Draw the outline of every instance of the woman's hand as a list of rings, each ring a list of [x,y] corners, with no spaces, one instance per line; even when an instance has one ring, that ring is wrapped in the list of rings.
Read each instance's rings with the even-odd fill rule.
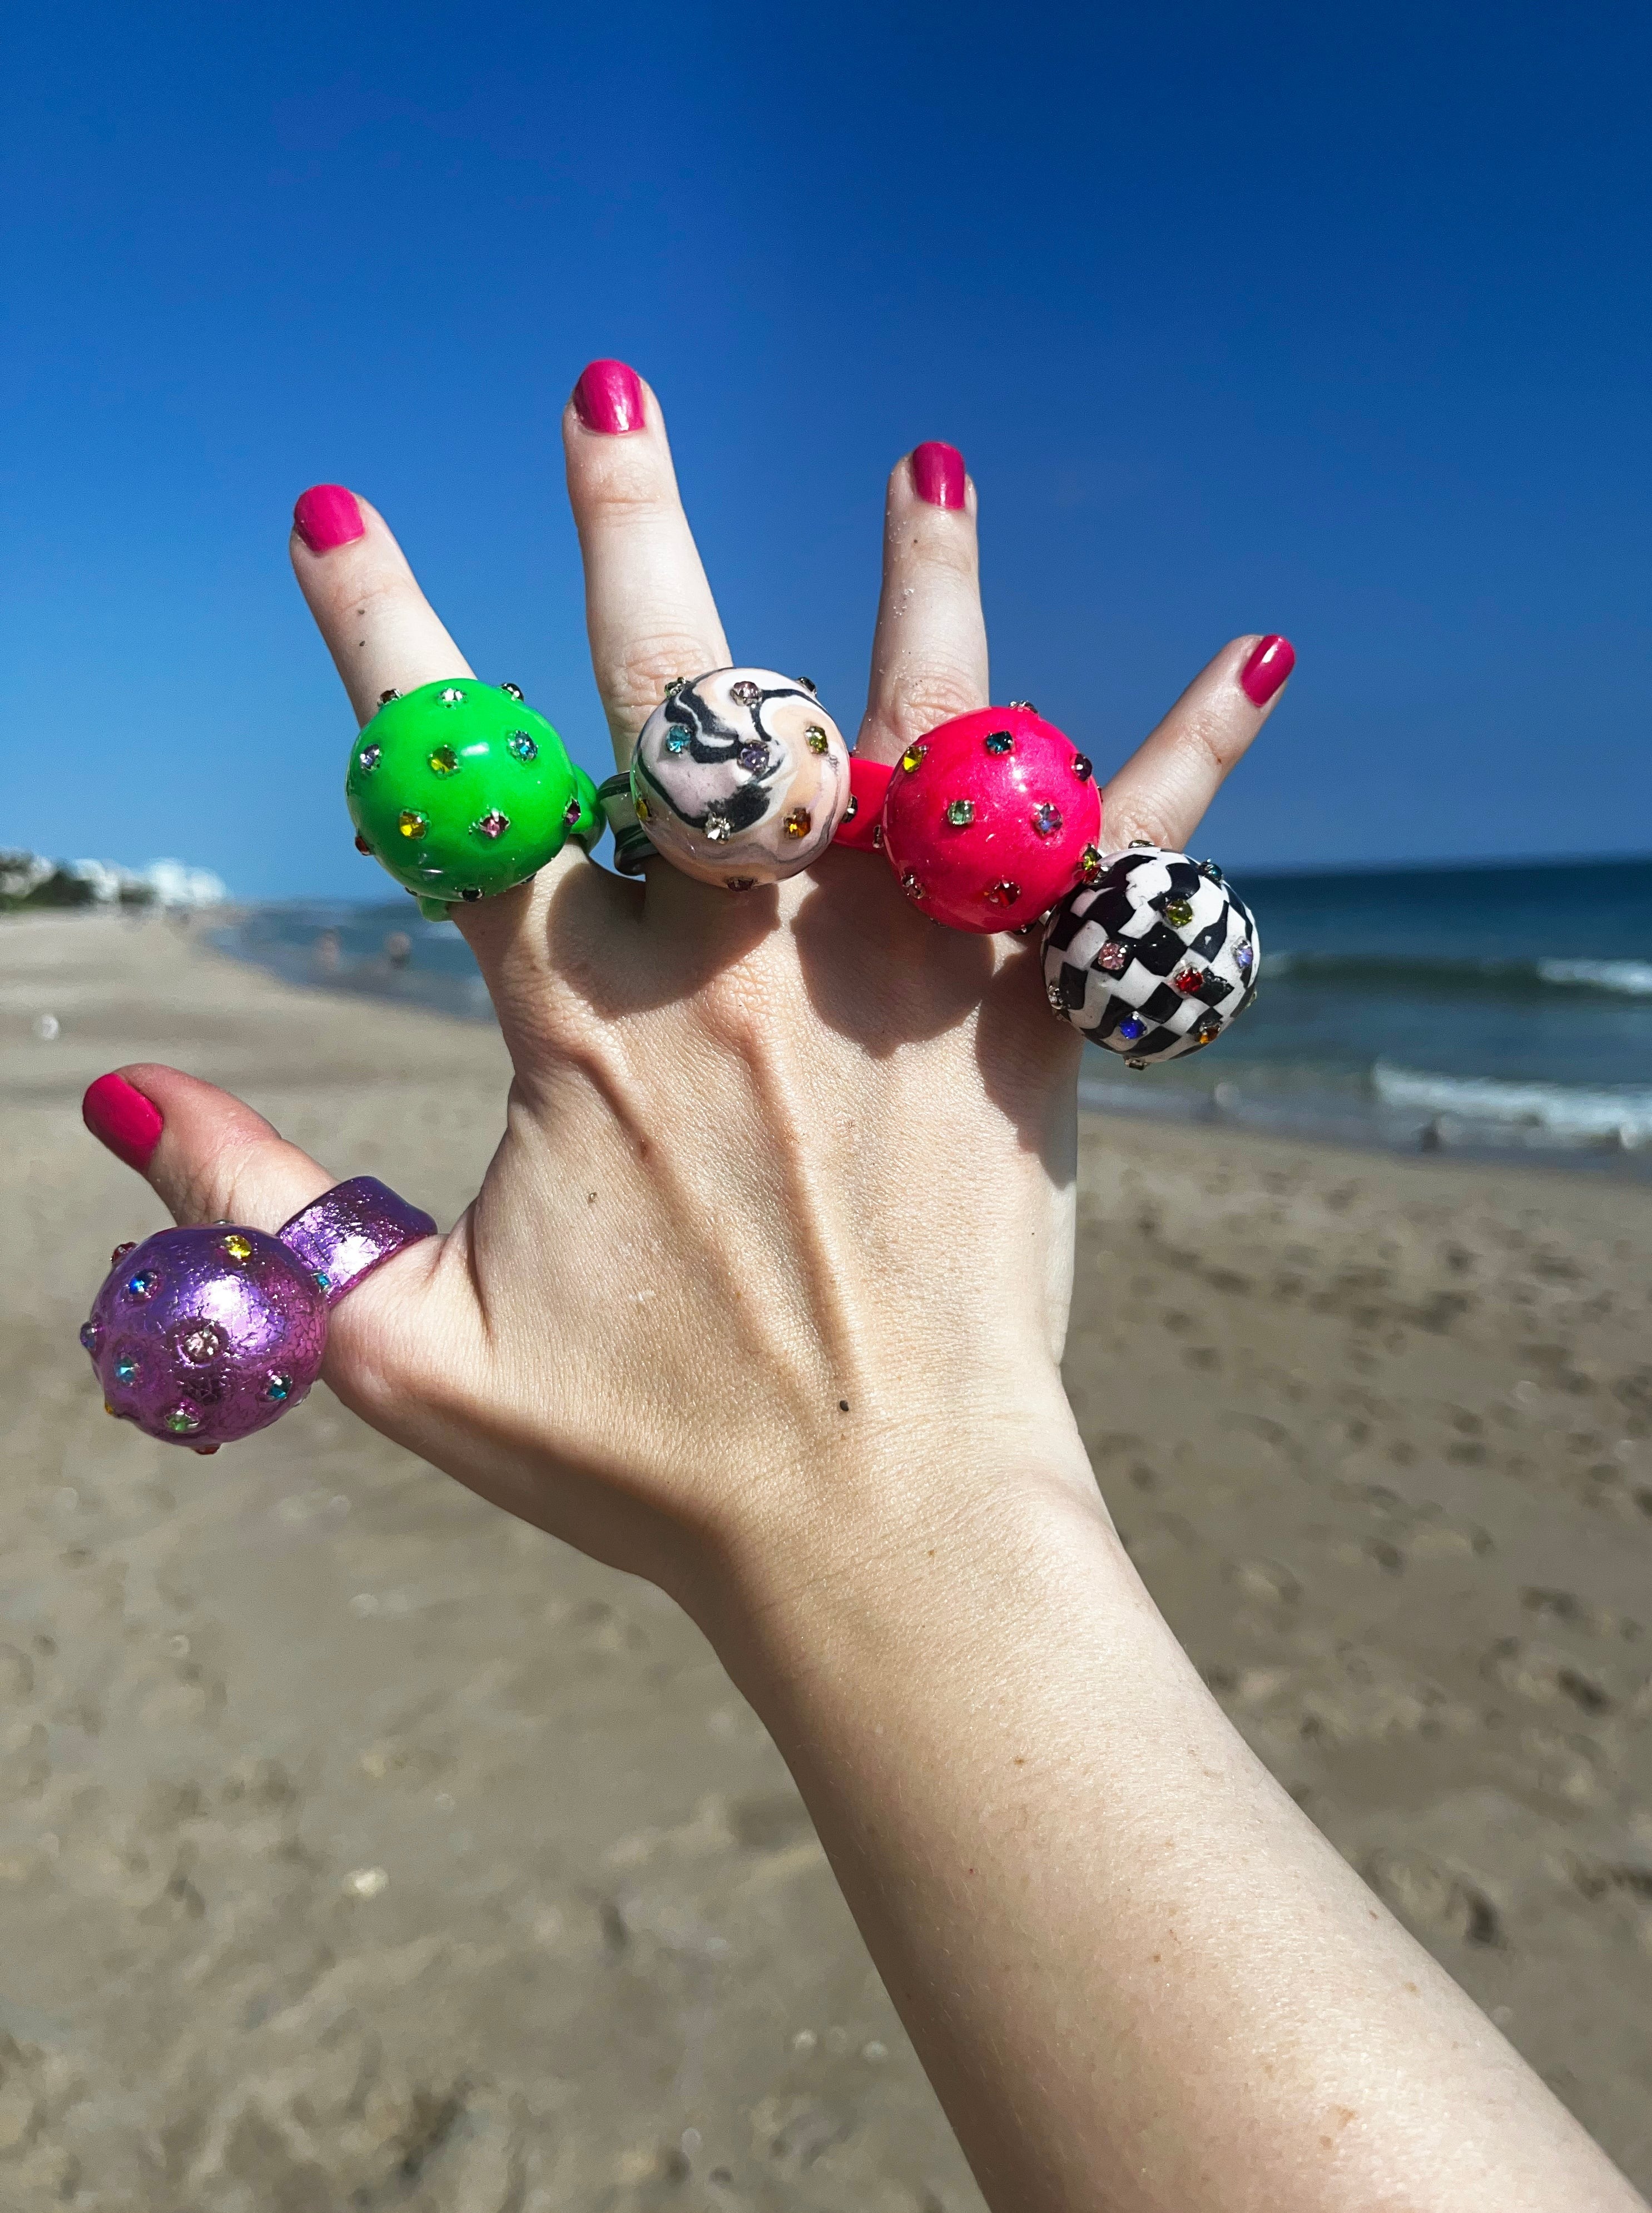
[[[810,1539],[836,1542],[857,1501],[929,1510],[902,1478],[915,1438],[966,1435],[1003,1466],[1031,1436],[1056,1475],[1091,1488],[1057,1376],[1071,1281],[1076,1036],[1047,1011],[1035,942],[958,935],[914,913],[881,857],[835,850],[804,876],[735,899],[652,861],[643,884],[610,875],[571,846],[527,887],[458,914],[492,995],[515,1070],[501,1144],[474,1203],[450,1234],[386,1265],[334,1317],[325,1378],[369,1422],[509,1509],[674,1591],[713,1630],[729,1577],[814,1571]],[[658,402],[619,364],[593,364],[564,414],[569,488],[584,554],[592,659],[620,763],[668,683],[733,659],[678,494]],[[975,495],[952,448],[929,445],[897,464],[887,489],[882,586],[860,750],[885,761],[943,719],[989,703],[987,645],[978,584]],[[363,723],[385,692],[470,673],[378,514],[331,488],[301,501],[291,552],[300,582]],[[226,1216],[271,1229],[353,1166],[316,1163],[281,1141],[249,1106],[174,1070],[144,1064],[121,1071],[164,1118],[148,1174],[180,1222]],[[1271,710],[1241,683],[1259,641],[1240,637],[1220,653],[1105,791],[1107,837],[1181,844]]]

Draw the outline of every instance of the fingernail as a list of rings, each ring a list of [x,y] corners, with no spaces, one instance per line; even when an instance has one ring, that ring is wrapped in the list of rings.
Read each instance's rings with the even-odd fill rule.
[[[365,527],[356,497],[346,487],[323,484],[307,490],[296,503],[293,523],[309,550],[319,554],[364,536]]]
[[[621,361],[597,360],[587,365],[576,385],[573,396],[576,409],[585,428],[607,435],[617,435],[643,429],[644,421],[642,387],[636,372]]]
[[[914,487],[921,499],[944,509],[962,509],[966,501],[966,472],[962,454],[951,445],[939,442],[927,442],[917,446],[911,454],[910,463]]]
[[[110,1073],[99,1077],[88,1088],[82,1099],[82,1115],[87,1127],[96,1138],[124,1162],[141,1173],[146,1170],[163,1131],[163,1116],[152,1101],[119,1075]]]
[[[1262,638],[1244,665],[1239,679],[1242,689],[1255,705],[1262,706],[1273,698],[1294,670],[1296,657],[1293,647],[1284,637],[1271,635]]]

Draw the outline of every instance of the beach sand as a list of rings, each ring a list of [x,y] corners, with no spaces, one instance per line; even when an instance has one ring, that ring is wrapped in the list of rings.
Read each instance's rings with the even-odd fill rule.
[[[966,2213],[981,2203],[846,1914],[779,1759],[697,1634],[664,1599],[501,1515],[363,1429],[322,1391],[290,1422],[208,1463],[107,1420],[75,1335],[113,1242],[160,1226],[156,1203],[80,1129],[82,1085],[124,1059],[162,1057],[239,1090],[340,1172],[376,1172],[450,1221],[473,1187],[500,1129],[506,1058],[491,1027],[275,982],[213,955],[174,924],[74,918],[0,923],[0,1095],[4,1098],[0,1642],[0,2204],[125,2213],[638,2213],[686,2206],[831,2213]],[[1652,1346],[1647,1270],[1652,1192],[1577,1177],[1355,1155],[1205,1129],[1094,1119],[1088,1125],[1070,1384],[1106,1491],[1147,1581],[1235,1722],[1310,1814],[1645,2189],[1652,2184]]]

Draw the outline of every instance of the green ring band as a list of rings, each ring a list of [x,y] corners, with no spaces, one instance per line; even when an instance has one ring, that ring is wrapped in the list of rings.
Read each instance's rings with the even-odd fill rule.
[[[620,873],[633,875],[641,874],[643,863],[655,856],[655,849],[637,820],[628,773],[620,772],[605,780],[599,789],[599,799],[613,837],[615,866]]]

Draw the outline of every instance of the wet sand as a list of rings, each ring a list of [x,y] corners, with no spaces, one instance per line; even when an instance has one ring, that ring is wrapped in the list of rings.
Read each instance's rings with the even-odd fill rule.
[[[699,1637],[666,1600],[501,1516],[363,1429],[324,1393],[277,1430],[208,1463],[106,1420],[74,1335],[113,1242],[160,1225],[156,1203],[79,1128],[82,1086],[124,1058],[163,1057],[235,1088],[334,1165],[379,1174],[452,1218],[499,1131],[505,1056],[489,1027],[288,986],[198,950],[175,926],[63,918],[0,922],[0,1054],[6,1268],[0,1278],[0,2204],[125,2213],[640,2213],[684,2206],[829,2213],[969,2213],[981,2203],[868,1962],[777,1757]],[[1652,2179],[1652,1192],[1555,1174],[1367,1156],[1222,1132],[1096,1119],[1088,1127],[1070,1385],[1110,1502],[1149,1582],[1238,1725],[1309,1812],[1646,2189]]]

